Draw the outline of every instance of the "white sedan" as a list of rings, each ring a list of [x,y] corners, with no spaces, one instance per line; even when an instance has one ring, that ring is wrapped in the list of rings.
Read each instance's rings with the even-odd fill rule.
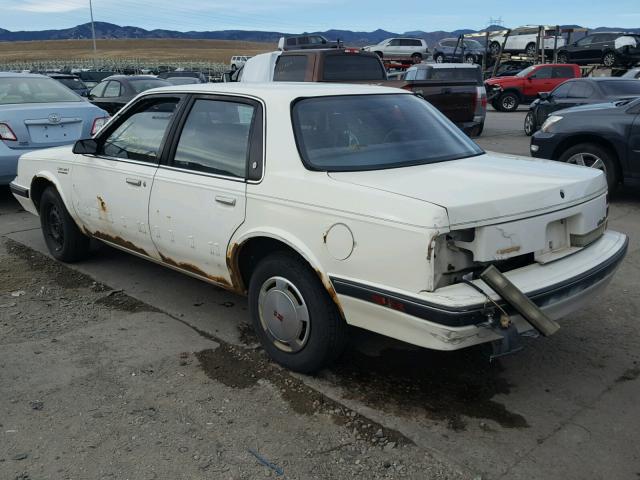
[[[43,233],[52,256],[64,262],[79,261],[88,254],[90,237],[248,297],[253,325],[266,351],[279,363],[297,371],[312,372],[337,359],[345,345],[350,324],[429,349],[452,350],[493,341],[501,354],[511,352],[519,334],[537,328],[544,332],[539,315],[552,322],[597,297],[621,261],[627,249],[626,235],[606,230],[607,190],[602,171],[555,162],[485,153],[425,100],[402,90],[366,85],[285,84],[211,84],[176,86],[147,91],[137,97],[91,139],[79,141],[75,146],[32,152],[20,158],[18,176],[10,187],[25,209],[40,216]],[[501,271],[489,281],[490,265]],[[496,277],[511,289],[497,289]]]

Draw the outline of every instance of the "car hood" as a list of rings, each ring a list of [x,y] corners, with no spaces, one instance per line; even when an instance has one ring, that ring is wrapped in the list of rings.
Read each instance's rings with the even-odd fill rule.
[[[496,77],[488,79],[484,82],[488,85],[501,85],[507,83],[514,82],[518,82],[520,79],[520,77],[514,76],[505,76],[501,77]]]
[[[446,208],[451,228],[463,228],[504,222],[557,210],[586,201],[606,192],[606,182],[601,171],[552,161],[491,153],[476,157],[403,168],[356,172],[332,172],[328,175],[336,181],[346,182],[416,199]]]
[[[560,115],[569,113],[577,113],[581,114],[585,112],[592,111],[597,111],[601,112],[609,110],[612,112],[616,112],[623,111],[620,107],[616,106],[615,101],[613,102],[609,102],[590,104],[583,105],[572,107],[555,112],[554,111],[554,115]]]

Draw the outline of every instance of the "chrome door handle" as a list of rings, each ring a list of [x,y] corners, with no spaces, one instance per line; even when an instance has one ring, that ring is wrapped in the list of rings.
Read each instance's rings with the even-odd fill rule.
[[[126,183],[130,185],[136,186],[138,187],[142,185],[142,181],[138,179],[128,178],[126,178]]]
[[[235,206],[236,204],[236,199],[231,197],[221,196],[216,196],[215,199],[216,202],[225,205],[231,206]]]

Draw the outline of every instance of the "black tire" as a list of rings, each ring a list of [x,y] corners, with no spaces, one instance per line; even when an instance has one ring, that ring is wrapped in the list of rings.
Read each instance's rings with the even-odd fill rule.
[[[530,42],[525,48],[525,53],[526,55],[531,57],[535,56],[536,52],[536,45],[534,42]]]
[[[473,64],[477,62],[476,61],[475,55],[469,54],[465,56],[465,63],[469,64]]]
[[[423,58],[421,54],[419,53],[414,53],[411,57],[412,60],[414,64],[418,64],[421,63]]]
[[[54,187],[47,187],[41,196],[39,209],[41,225],[46,245],[51,255],[57,260],[69,263],[76,262],[87,257],[89,251],[90,239],[82,233],[68,212],[60,196]]]
[[[584,155],[584,166],[591,166],[593,165],[589,159],[595,157],[601,159],[604,166],[603,170],[605,173],[609,192],[614,192],[620,181],[620,176],[618,164],[615,155],[608,148],[592,143],[583,143],[574,146],[568,149],[559,157],[559,161],[576,164],[582,164],[574,159],[576,155]]]
[[[500,111],[498,100],[497,98],[493,98],[495,99],[491,100],[491,104],[495,111]]]
[[[484,121],[480,123],[480,124],[475,130],[474,135],[475,137],[479,137],[482,135],[484,128],[485,123]]]
[[[444,55],[441,53],[437,53],[434,57],[435,64],[436,63],[444,63],[445,59]]]
[[[492,42],[489,47],[489,51],[492,56],[496,57],[499,55],[501,46],[498,42]]]
[[[527,114],[524,121],[524,131],[527,136],[532,136],[537,130],[536,119],[534,111],[530,110]]]
[[[617,62],[617,58],[615,54],[615,52],[609,51],[604,54],[602,59],[602,63],[604,66],[609,68],[614,67]]]
[[[348,340],[348,328],[337,307],[322,284],[317,274],[307,265],[293,255],[280,251],[271,255],[260,261],[252,275],[249,284],[249,309],[255,331],[265,350],[274,361],[291,370],[307,374],[315,372],[329,365],[337,359],[343,352]],[[268,295],[264,295],[261,308],[260,297],[261,291],[272,292],[269,288],[270,283],[274,282],[274,277],[280,278],[291,284],[298,291],[292,294],[293,298],[304,304],[308,313],[307,332],[304,344],[296,351],[286,351],[287,344],[279,341],[263,322],[260,311],[269,310],[270,305]],[[287,327],[284,323],[289,316],[285,305],[281,313],[274,309],[273,315],[280,323],[284,331]],[[270,315],[264,322],[274,322]]]
[[[561,64],[565,64],[569,62],[569,58],[567,53],[565,52],[559,52],[557,55],[557,62]]]
[[[512,112],[517,111],[518,107],[520,103],[520,99],[518,94],[514,92],[507,91],[499,95],[498,99],[497,97],[498,110],[504,112]]]

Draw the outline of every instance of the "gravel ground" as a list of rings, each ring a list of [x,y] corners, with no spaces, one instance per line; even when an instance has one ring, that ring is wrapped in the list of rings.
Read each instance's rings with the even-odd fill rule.
[[[176,318],[10,240],[0,239],[0,473],[1,479],[249,479],[275,477],[295,479],[384,478],[449,479],[473,478],[473,474],[444,460],[440,454],[416,446],[409,439],[337,403],[268,361],[260,348],[256,347],[249,330],[242,331],[246,347],[225,343],[187,325],[183,319]]]

